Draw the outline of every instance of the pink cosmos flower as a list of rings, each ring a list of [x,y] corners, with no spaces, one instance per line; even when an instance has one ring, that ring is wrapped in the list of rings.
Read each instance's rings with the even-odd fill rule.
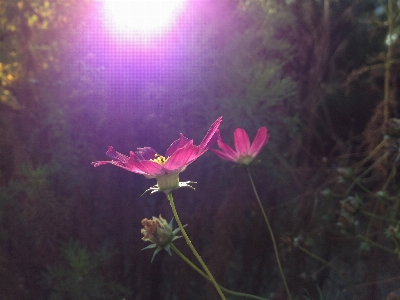
[[[249,165],[254,159],[269,140],[269,134],[266,126],[259,128],[259,129],[254,140],[252,144],[250,145],[249,137],[245,130],[241,128],[237,128],[234,133],[234,140],[235,150],[232,149],[228,144],[224,143],[221,137],[217,141],[218,145],[221,150],[210,149],[213,152],[223,159],[238,163],[240,164]]]
[[[180,134],[180,138],[174,141],[167,150],[165,156],[159,155],[155,150],[150,147],[138,148],[136,152],[131,151],[129,157],[116,151],[110,146],[106,154],[113,160],[109,161],[99,161],[91,163],[96,167],[106,164],[112,164],[122,168],[128,171],[144,175],[147,178],[156,178],[158,186],[149,190],[156,191],[163,191],[168,194],[171,190],[180,186],[189,186],[184,183],[179,183],[179,173],[184,171],[188,165],[193,162],[215,144],[219,137],[219,132],[218,128],[223,118],[219,117],[211,126],[201,143],[197,146],[193,144],[193,140],[187,138]]]

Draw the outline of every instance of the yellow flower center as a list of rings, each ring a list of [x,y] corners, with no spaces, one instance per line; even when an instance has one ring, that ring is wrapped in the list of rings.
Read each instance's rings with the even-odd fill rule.
[[[157,163],[162,166],[164,166],[167,161],[170,158],[168,157],[166,158],[163,156],[156,154],[154,159],[149,160]]]

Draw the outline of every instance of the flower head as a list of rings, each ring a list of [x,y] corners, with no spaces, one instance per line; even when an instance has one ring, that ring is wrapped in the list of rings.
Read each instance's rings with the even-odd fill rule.
[[[211,126],[199,146],[194,145],[193,141],[180,134],[180,138],[174,141],[167,150],[165,156],[160,155],[151,147],[138,148],[135,152],[131,151],[129,157],[116,151],[110,146],[106,154],[113,160],[109,161],[99,161],[91,163],[96,167],[106,164],[112,164],[134,173],[142,174],[147,178],[157,178],[157,191],[163,191],[167,193],[171,190],[179,187],[179,173],[184,171],[186,167],[207,151],[219,139],[219,132],[218,128],[223,118],[219,117]]]
[[[224,143],[221,137],[218,140],[218,145],[221,150],[210,149],[213,152],[223,159],[227,160],[241,164],[248,165],[251,163],[268,141],[269,135],[267,128],[264,126],[259,129],[254,140],[252,144],[250,145],[249,137],[245,130],[241,128],[237,128],[234,133],[234,140],[235,150],[232,149],[228,144]]]
[[[173,218],[169,224],[160,215],[159,218],[153,216],[152,220],[144,219],[141,222],[144,227],[140,232],[145,236],[141,239],[145,241],[150,241],[152,244],[142,249],[143,250],[153,248],[157,248],[153,254],[152,261],[157,253],[163,249],[165,249],[171,256],[170,248],[170,244],[175,240],[182,236],[176,236],[180,229],[178,228],[172,231],[172,224]]]

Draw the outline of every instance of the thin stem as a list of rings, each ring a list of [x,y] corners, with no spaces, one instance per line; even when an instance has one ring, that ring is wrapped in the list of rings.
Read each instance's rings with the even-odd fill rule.
[[[182,234],[186,241],[186,242],[201,265],[205,271],[210,281],[212,282],[221,298],[221,299],[226,300],[226,299],[220,287],[216,281],[215,280],[213,276],[197,251],[192,244],[192,243],[185,230],[181,222],[174,203],[173,197],[171,191],[167,196],[168,199],[173,212],[174,216]]]
[[[381,249],[389,253],[396,255],[398,254],[398,251],[394,250],[393,250],[382,245],[362,235],[358,234],[357,237],[367,243],[371,245]]]
[[[202,271],[194,264],[182,253],[180,251],[175,245],[171,243],[171,249],[181,258],[190,266],[204,278],[209,281],[211,282],[211,279]],[[268,300],[265,298],[249,294],[232,291],[224,287],[217,283],[221,290],[228,294],[230,294],[236,296],[249,298],[253,299],[264,300]]]
[[[395,165],[397,164],[393,164],[392,167],[391,171],[382,189],[380,190],[385,191],[386,191],[389,184],[391,180],[395,177],[396,173],[397,166]]]
[[[381,160],[385,159],[387,157],[388,153],[385,153],[384,155],[380,157],[370,166],[361,174],[355,179],[354,180],[345,193],[345,195],[348,195],[353,188],[360,180],[362,178],[366,175],[373,169],[381,162]]]
[[[375,147],[368,155],[367,157],[363,159],[359,165],[359,168],[361,168],[364,164],[370,160],[377,154],[380,149],[386,145],[387,141],[388,140],[384,139],[380,142],[380,144]]]
[[[262,204],[260,199],[256,188],[249,168],[247,168],[248,173],[251,184],[258,203],[268,228],[271,238],[273,245],[276,258],[278,266],[288,297],[289,300],[292,300],[291,294],[287,284],[285,276],[280,262],[278,248],[277,250],[277,246],[273,232]]]
[[[361,213],[371,218],[381,220],[387,222],[395,222],[395,218],[392,218],[382,217],[378,215],[376,215],[367,211],[361,210],[360,209],[360,213]]]
[[[339,274],[343,276],[353,293],[356,299],[358,298],[357,295],[357,294],[353,286],[351,286],[351,281],[350,279],[344,272],[337,268],[331,263],[327,261],[315,254],[311,252],[305,248],[298,244],[296,244],[296,246],[297,248],[313,258],[328,266],[339,273]]]

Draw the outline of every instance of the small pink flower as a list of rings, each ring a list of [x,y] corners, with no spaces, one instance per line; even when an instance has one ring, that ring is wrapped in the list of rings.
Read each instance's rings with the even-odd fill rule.
[[[227,160],[241,164],[248,165],[251,163],[268,141],[269,135],[267,128],[264,126],[259,129],[254,140],[252,144],[250,145],[249,137],[245,130],[241,128],[237,128],[234,133],[234,140],[235,150],[232,149],[228,144],[224,143],[221,137],[218,139],[217,143],[221,150],[210,149],[213,152],[223,159]]]
[[[197,146],[193,144],[193,140],[187,138],[180,134],[180,138],[172,143],[166,152],[165,156],[159,155],[155,150],[150,147],[138,148],[136,152],[131,151],[129,157],[116,151],[110,146],[106,154],[113,160],[109,161],[99,161],[91,163],[96,167],[106,164],[112,164],[122,168],[128,171],[144,175],[147,178],[156,178],[158,184],[157,191],[163,191],[167,192],[180,186],[188,186],[179,182],[179,173],[184,171],[188,165],[193,162],[203,154],[211,147],[215,144],[219,137],[219,132],[218,128],[223,118],[219,117],[211,126],[201,143]]]

